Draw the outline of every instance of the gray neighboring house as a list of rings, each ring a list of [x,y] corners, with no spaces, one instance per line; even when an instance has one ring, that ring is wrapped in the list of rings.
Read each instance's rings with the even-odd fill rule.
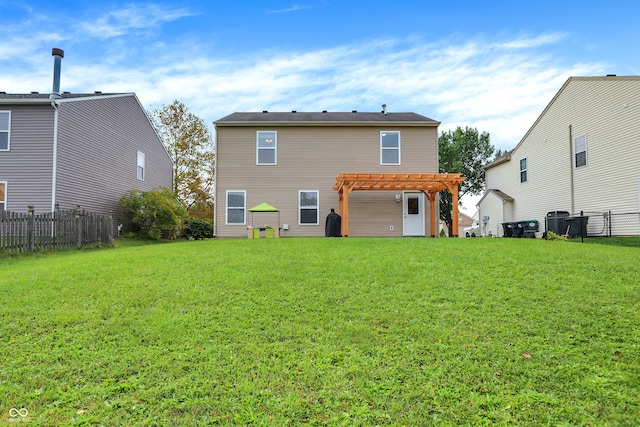
[[[34,206],[36,212],[51,212],[57,204],[62,209],[72,209],[79,205],[87,211],[106,214],[113,211],[115,225],[123,222],[119,200],[125,192],[134,189],[145,191],[158,187],[172,187],[173,163],[138,99],[134,93],[104,94],[99,92],[84,94],[59,93],[55,76],[59,74],[59,67],[54,74],[54,90],[52,94],[10,94],[0,91],[0,210],[26,212],[29,205]]]

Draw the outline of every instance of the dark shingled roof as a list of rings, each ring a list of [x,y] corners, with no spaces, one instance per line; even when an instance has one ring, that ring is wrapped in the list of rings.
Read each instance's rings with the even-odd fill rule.
[[[427,117],[414,113],[389,113],[385,114],[381,112],[374,113],[369,112],[295,112],[237,112],[220,119],[215,122],[217,125],[268,124],[363,124],[388,123],[422,125],[438,125],[439,122]]]
[[[491,191],[493,192],[500,198],[507,201],[513,201],[514,199],[510,196],[503,192],[497,189],[490,189],[487,191]]]

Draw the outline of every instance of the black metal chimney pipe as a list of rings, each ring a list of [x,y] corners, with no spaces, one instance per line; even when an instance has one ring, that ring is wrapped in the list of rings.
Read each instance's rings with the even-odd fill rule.
[[[53,85],[53,89],[52,93],[56,95],[60,95],[60,79],[61,65],[61,61],[64,56],[64,50],[57,48],[52,48],[52,56],[54,56],[54,70]]]

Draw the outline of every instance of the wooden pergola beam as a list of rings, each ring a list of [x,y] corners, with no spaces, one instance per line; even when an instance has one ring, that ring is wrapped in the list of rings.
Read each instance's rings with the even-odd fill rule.
[[[384,191],[405,190],[422,191],[430,202],[431,224],[431,237],[435,236],[436,225],[435,216],[435,199],[438,192],[448,189],[452,195],[452,220],[456,226],[452,227],[457,237],[458,211],[458,188],[465,178],[460,174],[432,174],[396,173],[342,173],[337,176],[333,189],[339,192],[339,213],[342,218],[342,236],[348,236],[349,230],[349,195],[352,191],[361,190],[373,190]]]

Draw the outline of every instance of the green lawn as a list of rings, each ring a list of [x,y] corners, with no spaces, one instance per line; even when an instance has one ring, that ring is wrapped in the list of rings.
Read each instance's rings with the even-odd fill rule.
[[[640,424],[640,247],[526,239],[452,239],[286,238],[280,239],[198,241],[0,257],[0,423],[25,420],[30,425],[216,425],[361,425],[475,425],[632,426]],[[15,411],[23,408],[29,411],[25,418]]]

